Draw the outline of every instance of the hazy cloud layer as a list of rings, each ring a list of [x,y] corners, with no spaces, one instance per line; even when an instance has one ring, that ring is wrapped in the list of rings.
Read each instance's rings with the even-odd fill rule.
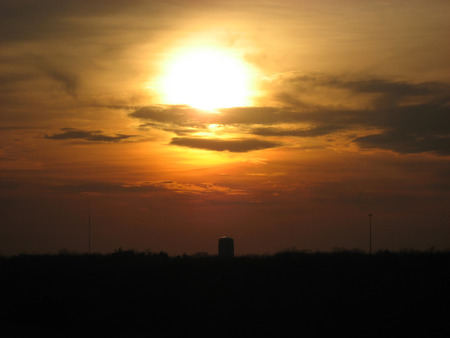
[[[7,42],[12,41],[28,41],[40,38],[58,37],[62,35],[71,35],[76,34],[86,28],[74,19],[81,18],[107,17],[114,14],[123,14],[128,10],[132,10],[138,4],[145,4],[145,0],[131,0],[127,1],[117,0],[106,0],[86,1],[68,0],[64,1],[52,0],[16,0],[12,1],[2,1],[0,4],[0,18],[2,22],[2,26],[6,28],[2,32],[0,40]],[[146,6],[156,12],[159,8],[151,3]],[[99,31],[91,31],[91,35]]]
[[[143,191],[152,190],[166,190],[181,194],[208,194],[215,193],[231,195],[241,195],[246,194],[245,190],[232,188],[225,186],[219,185],[212,183],[192,184],[182,183],[170,180],[167,181],[148,181],[140,182],[133,184],[122,185],[125,188],[131,190]]]
[[[102,131],[92,131],[80,130],[69,128],[62,128],[63,133],[58,133],[51,135],[45,135],[45,138],[49,139],[58,140],[63,140],[78,139],[95,142],[118,142],[135,136],[136,135],[131,135],[117,134],[113,136],[103,134]]]
[[[155,181],[143,181],[131,183],[116,183],[94,182],[88,182],[77,184],[66,184],[56,185],[52,187],[55,190],[72,193],[103,194],[128,193],[141,193],[162,192],[167,191],[179,194],[198,195],[208,194],[237,195],[244,195],[247,193],[242,189],[238,189],[214,183],[200,183],[196,184],[179,182],[172,180],[159,180]],[[0,186],[6,188],[15,188],[17,184],[0,181]]]
[[[450,151],[450,85],[437,82],[413,83],[379,79],[356,80],[343,77],[334,77],[321,74],[311,74],[300,76],[292,76],[282,80],[282,83],[290,88],[291,94],[277,95],[278,99],[282,99],[282,107],[238,107],[218,110],[215,114],[184,106],[156,106],[137,108],[130,116],[145,121],[144,126],[175,133],[180,136],[189,136],[207,128],[209,124],[235,127],[240,133],[266,137],[290,137],[309,138],[328,135],[338,132],[352,131],[357,134],[359,130],[375,129],[374,135],[355,137],[354,142],[363,148],[378,148],[391,150],[401,153],[430,152],[441,155],[448,155]],[[254,140],[225,141],[211,138],[186,137],[173,139],[171,144],[221,151],[226,150],[240,152],[273,147],[281,145],[272,141]],[[340,106],[322,106],[319,101],[307,104],[293,96],[303,94],[304,87],[310,91],[320,87],[323,95],[332,90],[346,90],[356,102],[361,95],[370,95],[368,101],[369,107],[344,109]]]

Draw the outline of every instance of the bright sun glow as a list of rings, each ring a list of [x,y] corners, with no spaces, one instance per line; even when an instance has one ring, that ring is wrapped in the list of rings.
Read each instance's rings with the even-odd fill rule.
[[[159,83],[159,87],[165,104],[185,104],[196,108],[209,110],[217,108],[225,108],[251,105],[252,87],[252,68],[236,55],[221,49],[203,48],[197,48],[179,53],[167,63],[166,70]]]

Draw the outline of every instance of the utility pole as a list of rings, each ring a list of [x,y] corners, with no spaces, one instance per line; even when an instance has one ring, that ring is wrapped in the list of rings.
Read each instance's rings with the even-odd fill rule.
[[[88,252],[90,256],[91,250],[91,202],[89,199],[89,204],[88,221]]]
[[[372,224],[371,220],[373,215],[372,214],[371,212],[368,216],[369,216],[369,253],[371,257],[372,254]]]

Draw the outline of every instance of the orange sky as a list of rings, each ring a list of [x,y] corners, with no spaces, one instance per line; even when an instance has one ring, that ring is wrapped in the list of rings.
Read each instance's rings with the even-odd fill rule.
[[[159,251],[175,254],[217,251],[217,239],[225,234],[235,238],[236,254],[271,253],[288,248],[323,250],[338,248],[369,250],[369,212],[373,213],[373,249],[448,249],[450,245],[449,203],[450,109],[450,46],[448,42],[450,2],[444,1],[191,1],[99,0],[95,1],[13,0],[0,3],[1,29],[0,40],[0,177],[1,197],[0,255],[27,252],[87,251],[88,200],[91,204],[92,251],[109,252],[117,248]],[[186,61],[191,56],[198,61]]]

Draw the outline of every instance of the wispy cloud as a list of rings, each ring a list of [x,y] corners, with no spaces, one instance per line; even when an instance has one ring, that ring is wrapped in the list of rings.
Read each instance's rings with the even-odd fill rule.
[[[166,181],[147,181],[139,182],[131,184],[126,184],[122,185],[125,189],[136,190],[155,190],[155,189],[172,191],[176,193],[183,194],[208,194],[215,193],[230,195],[239,195],[246,194],[245,190],[233,188],[212,183],[204,183],[198,184],[182,183],[170,180]]]
[[[35,61],[39,70],[41,71],[52,80],[57,82],[67,94],[73,97],[76,97],[79,86],[79,76],[66,68],[56,66],[56,65],[51,63],[44,59],[39,57],[34,57]]]

